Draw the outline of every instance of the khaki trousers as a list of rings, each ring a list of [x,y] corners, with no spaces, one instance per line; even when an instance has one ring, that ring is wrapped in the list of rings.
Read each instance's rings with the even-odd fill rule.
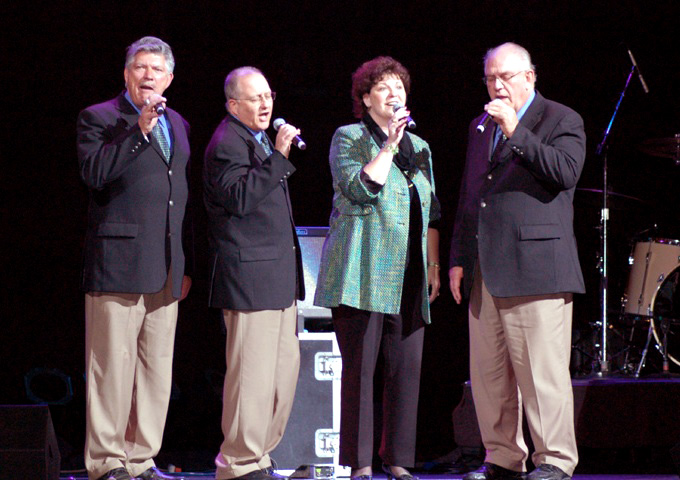
[[[491,297],[477,269],[469,306],[471,386],[482,439],[487,450],[485,461],[516,471],[525,471],[528,451],[522,432],[522,405],[535,449],[532,459],[535,466],[544,463],[555,465],[571,476],[578,460],[574,429],[573,395],[569,367],[573,302],[571,293],[520,297],[501,298]]]
[[[300,364],[299,342],[297,336],[297,308],[295,302],[291,307],[281,310],[247,311],[222,310],[227,331],[226,354],[227,370],[224,383],[222,424],[224,439],[215,461],[217,467],[216,479],[229,479],[272,466],[269,454],[281,441],[292,409]]]
[[[173,351],[179,301],[172,296],[172,280],[169,274],[164,290],[154,294],[137,294],[88,292],[85,297],[86,341],[86,424],[85,465],[90,479],[97,479],[114,468],[125,467],[133,477],[154,465],[153,458],[160,450],[171,390]]]

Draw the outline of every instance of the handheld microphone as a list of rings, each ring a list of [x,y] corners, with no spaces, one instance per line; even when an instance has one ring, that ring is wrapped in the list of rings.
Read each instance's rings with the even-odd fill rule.
[[[165,108],[162,103],[159,103],[152,107],[153,109],[157,114],[157,115],[162,116],[165,112]],[[150,98],[147,98],[144,103],[145,105],[149,105],[151,101]],[[162,100],[166,100],[164,99],[161,97]]]
[[[410,129],[415,129],[416,125],[415,121],[410,117],[412,116],[407,116],[406,119],[406,126]],[[400,109],[405,107],[405,106],[399,103],[395,103],[393,106],[393,111],[396,112]]]
[[[296,135],[292,141],[292,143],[296,146],[301,150],[305,150],[307,145],[306,144],[299,135]],[[277,132],[283,125],[287,123],[283,118],[278,118],[273,121],[272,126]]]
[[[627,49],[628,53],[632,63],[636,70],[644,91],[648,94],[649,93],[649,89],[644,79],[632,53],[630,49]]]
[[[487,126],[487,125],[492,118],[488,113],[485,113],[481,120],[477,126],[476,128],[477,132],[481,134],[482,133],[484,132]]]

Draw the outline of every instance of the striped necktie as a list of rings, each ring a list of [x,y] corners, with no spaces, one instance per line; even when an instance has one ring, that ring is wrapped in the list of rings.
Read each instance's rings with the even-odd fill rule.
[[[264,132],[262,132],[260,138],[260,142],[265,152],[268,157],[272,155],[273,152],[269,143],[269,142],[268,138]]]
[[[156,139],[159,144],[165,159],[166,163],[169,163],[171,153],[168,141],[159,124],[157,123],[152,130],[152,134]]]

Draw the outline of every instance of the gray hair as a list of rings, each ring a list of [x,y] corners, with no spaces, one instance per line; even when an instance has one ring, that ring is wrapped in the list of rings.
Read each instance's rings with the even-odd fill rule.
[[[263,75],[261,71],[255,67],[249,66],[243,66],[233,70],[227,75],[225,79],[224,88],[225,96],[227,100],[232,99],[236,99],[238,87],[238,78],[252,74],[258,74]]]
[[[167,43],[156,37],[150,36],[146,36],[132,43],[127,49],[125,67],[128,68],[133,62],[136,55],[141,52],[146,52],[160,54],[165,57],[168,73],[173,73],[175,65],[174,57],[171,48]]]
[[[486,65],[491,56],[498,52],[501,49],[506,48],[510,48],[513,52],[516,55],[524,62],[527,70],[532,70],[535,72],[536,68],[531,61],[531,57],[528,51],[523,47],[515,43],[511,42],[507,42],[505,43],[490,49],[487,51],[484,57],[484,65],[486,68]]]

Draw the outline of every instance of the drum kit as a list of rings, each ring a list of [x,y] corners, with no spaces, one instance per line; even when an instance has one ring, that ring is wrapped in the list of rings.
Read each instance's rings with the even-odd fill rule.
[[[674,376],[670,369],[680,367],[680,239],[659,235],[660,229],[655,225],[632,236],[627,268],[627,282],[620,300],[620,310],[615,312],[613,325],[606,321],[594,322],[599,335],[595,340],[595,348],[599,350],[591,355],[583,350],[578,343],[574,345],[575,351],[579,350],[595,361],[590,375],[601,376],[614,373],[639,377],[646,364],[660,364],[661,376]],[[671,159],[680,167],[680,133],[672,137],[647,140],[639,147],[641,151],[649,155]],[[644,205],[643,201],[635,197],[609,192],[605,204],[613,205],[631,204]],[[607,274],[602,275],[602,258],[600,258],[599,270],[602,277],[600,295],[600,302],[605,316],[613,311],[606,309]],[[602,194],[601,190],[578,188],[576,197],[594,194]],[[607,248],[604,229],[599,227],[603,247]],[[612,353],[607,350],[613,346],[619,350]]]
[[[673,356],[674,336],[680,322],[677,306],[680,302],[680,289],[676,289],[680,275],[680,240],[657,236],[657,224],[651,229],[644,230],[633,238],[637,239],[629,259],[630,266],[628,284],[622,299],[619,320],[632,320],[631,332],[621,351],[626,353],[620,373],[639,375],[649,357],[649,348],[653,337],[663,358],[662,375],[670,375],[670,361],[677,363],[678,357]],[[591,357],[594,361],[590,376],[605,377],[613,373],[612,360],[621,358],[620,352],[614,355],[609,353],[610,331],[616,331],[609,323],[609,227],[610,203],[616,198],[622,199],[631,198],[611,192],[608,176],[608,140],[621,105],[635,72],[646,95],[650,92],[630,49],[626,49],[631,61],[631,67],[624,86],[596,151],[602,166],[602,189],[600,193],[600,251],[598,255],[600,317],[593,323],[598,339],[593,343],[597,350]],[[673,159],[676,165],[680,165],[680,133],[672,137],[647,140],[639,147],[643,152],[653,156]],[[641,322],[648,323],[646,340],[636,366],[632,369],[630,360],[633,350],[636,328]],[[579,351],[578,342],[574,346],[574,351]],[[642,235],[651,232],[655,235]]]

